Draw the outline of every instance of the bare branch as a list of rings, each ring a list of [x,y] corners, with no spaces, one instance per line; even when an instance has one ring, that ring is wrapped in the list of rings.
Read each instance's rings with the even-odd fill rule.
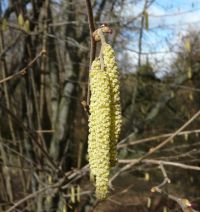
[[[91,41],[90,46],[90,67],[92,63],[92,61],[93,61],[95,57],[96,47],[96,42],[95,42],[93,37],[93,33],[95,29],[93,14],[91,2],[90,0],[86,0],[86,4],[88,20],[90,32],[90,43]],[[90,91],[89,84],[88,82],[87,99],[87,105],[89,105],[90,99]]]
[[[46,54],[46,50],[41,50],[41,52],[30,62],[29,63],[26,67],[22,69],[18,72],[5,78],[1,80],[0,79],[0,84],[4,83],[12,79],[17,76],[21,75],[25,75],[27,71],[27,69],[31,67],[37,60],[39,58],[44,54]]]
[[[144,159],[140,161],[141,163],[152,164],[158,164],[158,165],[162,163],[164,165],[179,167],[180,168],[193,170],[200,171],[200,167],[191,165],[189,165],[181,163],[169,161],[160,160],[148,159]],[[121,159],[117,162],[124,164],[134,163],[137,162],[137,159],[130,159],[132,160],[126,159]]]

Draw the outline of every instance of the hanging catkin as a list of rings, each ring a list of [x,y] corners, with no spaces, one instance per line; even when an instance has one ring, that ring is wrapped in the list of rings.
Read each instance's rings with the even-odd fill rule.
[[[90,88],[91,92],[90,105],[89,130],[88,147],[88,153],[91,175],[95,176],[96,182],[96,195],[98,199],[105,199],[108,193],[108,186],[110,166],[110,140],[111,118],[111,109],[110,105],[111,101],[109,80],[106,72],[101,70],[100,61],[99,59],[95,59],[92,64],[90,74]]]
[[[111,166],[114,166],[116,162],[117,156],[117,148],[116,148],[119,137],[122,122],[121,115],[120,97],[119,80],[119,74],[117,65],[115,57],[115,53],[112,47],[108,44],[104,44],[102,47],[102,51],[104,64],[105,66],[105,70],[109,78],[110,89],[111,95],[111,131],[110,140],[111,138],[110,149],[110,160]]]

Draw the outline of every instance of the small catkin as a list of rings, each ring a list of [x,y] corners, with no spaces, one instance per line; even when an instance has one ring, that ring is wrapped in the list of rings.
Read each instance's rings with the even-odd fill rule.
[[[122,121],[121,111],[120,100],[120,93],[119,78],[119,74],[117,65],[115,57],[115,53],[112,47],[108,44],[104,44],[102,48],[103,60],[104,60],[105,70],[109,78],[110,87],[111,91],[111,134],[110,139],[111,137],[110,150],[110,162],[112,167],[116,164],[117,156],[117,144],[119,137],[121,129]]]
[[[105,199],[108,194],[108,188],[110,165],[110,139],[111,119],[110,102],[111,104],[110,93],[110,88],[108,76],[105,72],[101,70],[100,62],[99,58],[93,61],[89,77],[90,77],[90,88],[91,92],[90,105],[89,130],[88,145],[88,155],[91,175],[95,177],[96,181],[96,195],[98,199]]]

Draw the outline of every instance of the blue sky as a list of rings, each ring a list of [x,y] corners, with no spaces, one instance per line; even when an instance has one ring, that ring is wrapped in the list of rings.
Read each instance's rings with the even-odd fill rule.
[[[151,6],[148,10],[149,18],[149,30],[144,32],[143,45],[143,52],[162,52],[157,54],[153,54],[149,56],[150,61],[154,64],[156,71],[159,71],[163,73],[163,71],[169,71],[170,67],[170,63],[175,56],[172,51],[176,50],[179,46],[181,41],[190,29],[195,29],[200,31],[200,0],[156,0]],[[142,11],[144,2],[135,6],[132,4],[133,11],[131,11],[131,5],[129,5],[129,10],[128,15],[137,15]],[[136,63],[137,58],[137,54],[129,51],[130,57],[135,58],[135,62],[133,59],[133,63]],[[129,43],[132,48],[137,50],[137,40]],[[146,56],[144,56],[144,60],[146,60]]]
[[[8,4],[8,0],[1,0],[2,7],[3,11],[6,7],[7,9]]]

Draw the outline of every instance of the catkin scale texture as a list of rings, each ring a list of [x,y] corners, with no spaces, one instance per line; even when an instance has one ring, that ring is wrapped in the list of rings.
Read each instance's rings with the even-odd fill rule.
[[[90,88],[91,92],[90,105],[89,130],[88,145],[88,153],[91,175],[95,176],[96,182],[96,194],[98,199],[105,199],[108,193],[108,186],[110,166],[110,138],[111,118],[110,113],[111,115],[110,106],[111,102],[110,97],[110,88],[108,76],[105,72],[101,70],[100,64],[100,60],[96,58],[93,62],[90,73]]]
[[[107,73],[109,80],[111,96],[111,123],[110,136],[111,140],[110,145],[110,160],[111,166],[115,165],[117,156],[117,148],[116,148],[120,133],[122,122],[121,114],[120,97],[120,96],[119,73],[115,57],[115,53],[112,47],[108,44],[103,44],[102,49],[103,59],[105,67],[105,72]]]

